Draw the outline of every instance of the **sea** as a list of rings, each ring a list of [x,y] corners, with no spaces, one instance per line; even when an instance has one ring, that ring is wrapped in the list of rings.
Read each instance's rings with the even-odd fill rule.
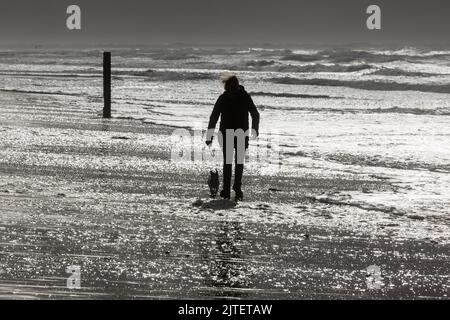
[[[351,192],[352,201],[388,211],[394,210],[448,225],[450,221],[450,51],[439,48],[381,48],[377,47],[265,48],[239,46],[225,47],[167,46],[155,47],[107,47],[112,53],[112,99],[113,117],[173,127],[201,130],[206,128],[214,103],[224,90],[220,78],[225,72],[235,74],[252,97],[261,115],[260,138],[250,143],[257,148],[269,148],[279,156],[275,160],[259,164],[258,168],[267,169],[262,174],[302,175],[307,174],[334,177],[349,174],[356,176],[390,180],[398,188],[398,192]],[[65,101],[80,108],[94,108],[101,116],[102,98],[102,48],[75,49],[29,48],[25,49],[0,49],[0,97],[6,93],[27,93],[38,97],[40,106],[57,113],[59,108],[64,108]]]

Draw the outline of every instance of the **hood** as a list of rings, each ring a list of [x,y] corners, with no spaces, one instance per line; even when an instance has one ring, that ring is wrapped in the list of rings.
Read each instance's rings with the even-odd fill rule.
[[[244,86],[240,85],[239,84],[239,89],[236,91],[225,91],[224,94],[232,98],[237,97],[242,95],[246,95],[248,93],[245,90]]]

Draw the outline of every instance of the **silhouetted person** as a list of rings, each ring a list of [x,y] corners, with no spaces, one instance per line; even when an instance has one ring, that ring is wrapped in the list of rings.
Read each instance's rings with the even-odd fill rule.
[[[241,188],[245,154],[249,144],[249,112],[252,118],[252,135],[258,136],[259,132],[259,121],[260,115],[251,97],[240,84],[236,76],[230,76],[222,82],[224,82],[225,91],[218,99],[210,117],[206,144],[210,145],[212,142],[214,130],[220,115],[221,120],[219,130],[219,140],[223,153],[223,189],[220,193],[220,196],[226,199],[230,199],[230,188],[232,171],[233,153],[234,151],[235,173],[233,188],[236,194],[236,200],[243,200],[243,193]]]

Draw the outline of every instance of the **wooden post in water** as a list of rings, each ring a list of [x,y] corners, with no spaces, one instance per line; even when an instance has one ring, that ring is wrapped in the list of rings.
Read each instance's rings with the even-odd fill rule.
[[[103,55],[103,87],[104,99],[103,118],[111,118],[111,52],[104,52]]]

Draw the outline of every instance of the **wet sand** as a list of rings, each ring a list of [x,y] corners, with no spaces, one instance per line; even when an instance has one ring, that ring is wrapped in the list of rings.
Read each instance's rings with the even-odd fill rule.
[[[57,106],[60,100],[50,94],[47,99],[55,99],[55,109],[41,107],[34,94],[2,93],[0,157],[0,298],[26,299],[107,298],[201,298],[347,299],[362,298],[448,298],[449,262],[448,229],[430,225],[430,231],[441,236],[420,239],[409,236],[423,219],[381,208],[371,208],[328,200],[326,195],[363,190],[395,192],[397,187],[387,180],[377,177],[364,179],[347,176],[319,176],[312,174],[265,176],[248,173],[245,177],[245,201],[236,205],[231,202],[197,197],[206,187],[206,166],[176,166],[170,162],[170,135],[172,128],[121,119],[103,120],[98,116],[101,107],[98,101],[86,101],[86,108],[79,108],[80,97],[65,97],[66,107]],[[81,266],[81,289],[68,289],[66,268],[72,265]],[[380,288],[369,288],[367,268],[372,265],[380,266]],[[404,225],[413,230],[405,233]]]

